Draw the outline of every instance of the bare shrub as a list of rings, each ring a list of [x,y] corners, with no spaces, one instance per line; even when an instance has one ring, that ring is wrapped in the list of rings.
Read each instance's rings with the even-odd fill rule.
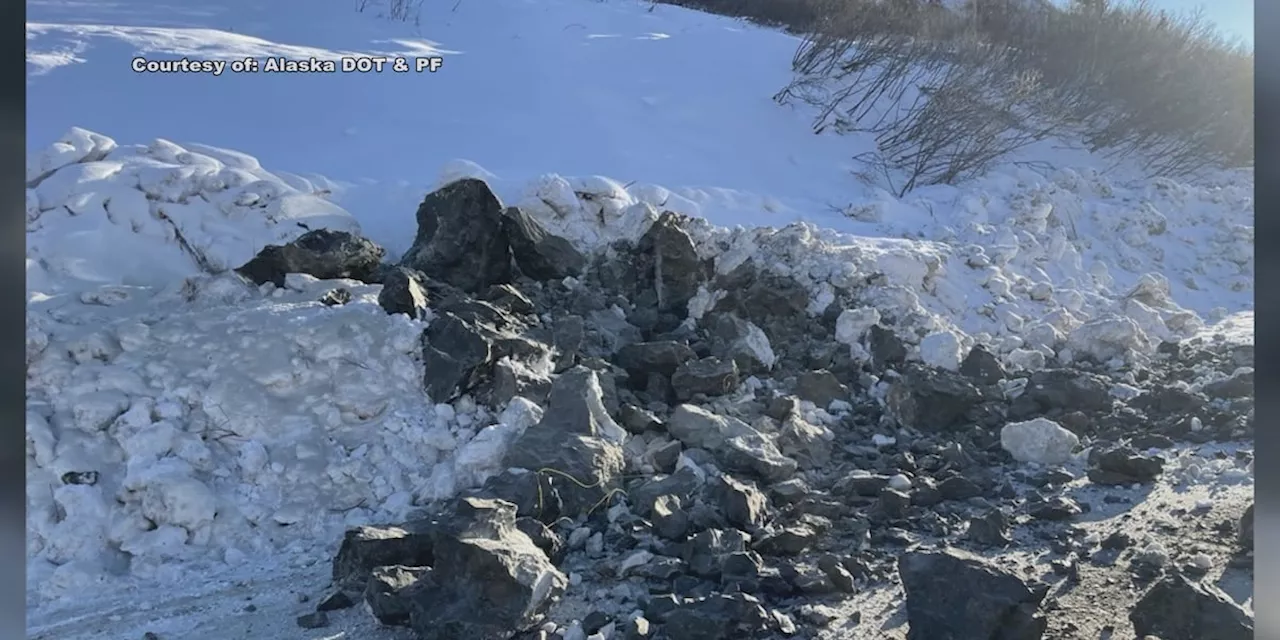
[[[860,157],[900,195],[919,185],[950,183],[977,175],[1017,150],[1047,138],[1081,139],[1094,151],[1113,158],[1137,158],[1152,175],[1183,175],[1210,166],[1249,166],[1253,160],[1252,55],[1217,36],[1211,26],[1198,16],[1178,16],[1154,10],[1142,0],[1123,6],[1103,0],[1077,0],[1064,10],[1042,0],[971,0],[956,13],[932,3],[909,0],[809,0],[819,16],[792,58],[793,81],[774,97],[779,103],[803,102],[816,108],[814,131],[873,133],[878,152]]]
[[[362,13],[369,12],[374,13],[379,17],[413,24],[420,27],[421,13],[421,8],[424,0],[356,0],[356,11]]]

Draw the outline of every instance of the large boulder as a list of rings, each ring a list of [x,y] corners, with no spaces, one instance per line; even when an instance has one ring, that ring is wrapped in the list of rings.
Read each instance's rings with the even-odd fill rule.
[[[413,244],[402,259],[402,265],[417,270],[469,293],[483,292],[490,285],[509,281],[511,277],[511,257],[507,237],[503,230],[503,205],[482,179],[466,178],[451,183],[426,196],[417,210],[418,231]]]
[[[1044,589],[1033,589],[1020,578],[973,556],[949,549],[941,551],[916,551],[905,553],[899,558],[898,567],[905,593],[909,629],[907,640],[1040,640],[1047,627],[1047,621],[1039,612],[1040,603],[1046,593]]]
[[[625,463],[621,445],[627,434],[609,415],[603,405],[603,396],[597,373],[580,366],[563,373],[553,384],[546,412],[540,421],[526,430],[513,444],[504,461],[504,466],[533,470],[542,502],[554,498],[565,515],[576,515],[589,512],[599,507],[620,488],[621,476]],[[553,516],[538,504],[538,513],[529,514],[540,518]]]
[[[267,245],[251,260],[234,271],[259,285],[269,282],[283,288],[286,274],[291,273],[307,274],[323,280],[345,278],[371,283],[379,281],[381,259],[385,256],[385,250],[367,239],[348,232],[325,229],[315,229],[307,232],[285,245]]]
[[[567,239],[552,235],[534,218],[517,207],[510,207],[505,210],[502,221],[504,231],[516,264],[525,275],[538,280],[559,280],[580,274],[588,261]]]
[[[505,640],[536,625],[555,598],[561,595],[569,582],[531,538],[516,526],[516,507],[506,501],[469,498],[454,500],[450,509],[415,524],[417,547],[381,544],[376,555],[359,555],[364,564],[375,562],[384,563],[361,572],[365,581],[364,595],[372,611],[384,624],[410,626],[421,640],[441,640],[463,638],[482,640]],[[356,575],[345,570],[353,566],[352,545],[347,541],[368,538],[368,532],[350,534],[344,543],[345,557],[340,550],[344,579],[349,583]],[[340,563],[335,560],[335,576]]]
[[[1173,573],[1158,582],[1136,603],[1129,616],[1138,636],[1157,636],[1162,640],[1247,640],[1254,637],[1254,622],[1251,616],[1219,589],[1211,585],[1192,581],[1180,574]]]

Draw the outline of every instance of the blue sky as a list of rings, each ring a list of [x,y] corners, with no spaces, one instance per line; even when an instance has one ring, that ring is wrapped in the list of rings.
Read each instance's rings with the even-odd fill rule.
[[[1182,13],[1192,12],[1202,8],[1206,17],[1218,25],[1223,32],[1230,37],[1238,37],[1251,46],[1253,45],[1254,20],[1254,0],[1151,0],[1152,4],[1160,8]]]
[[[1207,18],[1213,21],[1229,36],[1239,37],[1249,44],[1253,44],[1254,18],[1254,0],[1214,0],[1207,2],[1200,0],[1152,0],[1159,7],[1181,12],[1190,12],[1202,7]]]

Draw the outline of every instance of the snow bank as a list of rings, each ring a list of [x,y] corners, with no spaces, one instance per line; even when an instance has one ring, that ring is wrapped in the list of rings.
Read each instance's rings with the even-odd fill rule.
[[[1041,355],[1121,362],[1152,353],[1161,341],[1188,338],[1229,312],[1252,308],[1253,275],[1252,174],[1241,172],[1224,173],[1195,187],[1165,179],[1115,186],[1095,170],[1056,170],[1048,174],[1023,169],[1014,174],[996,174],[963,189],[937,188],[927,192],[935,199],[896,200],[887,194],[852,209],[875,211],[852,217],[877,221],[865,225],[866,235],[839,232],[802,222],[781,228],[716,226],[712,221],[725,218],[715,201],[695,200],[652,185],[629,186],[604,177],[575,178],[547,175],[519,189],[507,186],[504,195],[585,250],[595,250],[612,241],[638,238],[661,210],[699,217],[693,233],[703,257],[712,258],[721,274],[749,262],[795,278],[812,290],[812,312],[822,312],[844,291],[860,300],[859,314],[875,311],[875,318],[864,322],[847,315],[840,325],[841,342],[852,343],[876,320],[892,325],[926,362],[948,368],[958,366],[957,356],[977,341],[993,346],[1014,369],[1034,368]],[[464,166],[469,174],[494,177],[474,163],[452,163],[450,176]]]
[[[145,146],[119,146],[110,138],[75,127],[47,149],[27,159],[27,288],[49,295],[59,289],[77,289],[89,284],[159,285],[200,273],[218,273],[242,264],[268,244],[280,244],[304,233],[307,227],[359,231],[359,226],[347,212],[323,197],[324,190],[301,178],[265,171],[253,156],[204,146],[194,151],[162,139]]]

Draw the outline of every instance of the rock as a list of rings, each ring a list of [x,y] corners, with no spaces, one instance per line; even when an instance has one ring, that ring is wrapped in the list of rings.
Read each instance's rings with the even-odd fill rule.
[[[385,255],[385,250],[367,239],[347,232],[316,228],[283,245],[267,245],[255,257],[234,271],[258,285],[268,282],[284,288],[286,274],[293,273],[307,274],[322,280],[346,278],[369,283],[377,282],[381,260]]]
[[[506,235],[503,231],[502,204],[483,180],[468,178],[450,183],[427,195],[419,206],[416,214],[418,227],[414,242],[400,263],[468,293],[479,293],[492,284],[508,282],[511,276],[511,258]]]
[[[1095,466],[1088,471],[1088,478],[1096,484],[1116,486],[1147,483],[1153,481],[1160,476],[1163,471],[1164,460],[1156,456],[1145,456],[1138,454],[1126,446],[1120,446],[1097,454]]]
[[[687,401],[699,394],[710,397],[728,394],[738,387],[739,381],[739,373],[736,363],[732,360],[724,360],[713,356],[701,359],[688,361],[681,364],[671,376],[671,384],[679,401]]]
[[[900,367],[905,361],[907,356],[907,350],[905,344],[891,331],[876,324],[869,328],[867,336],[868,349],[872,356],[873,362],[879,367],[883,369]]]
[[[503,212],[502,227],[516,264],[524,274],[536,280],[562,280],[568,277],[576,277],[581,273],[588,260],[566,239],[552,235],[534,218],[516,207],[509,207]]]
[[[424,370],[424,387],[429,397],[436,403],[450,402],[477,387],[492,375],[492,364],[496,360],[492,341],[478,328],[450,312],[444,312],[430,323],[422,335]]]
[[[694,351],[687,345],[673,341],[656,341],[654,342],[640,342],[627,345],[621,348],[614,357],[614,362],[636,379],[644,379],[650,374],[655,373],[670,377],[681,364],[696,358]]]
[[[630,503],[635,507],[639,515],[645,516],[661,496],[670,495],[677,497],[684,504],[690,504],[693,499],[704,486],[704,477],[688,467],[682,467],[673,473],[663,477],[651,479],[631,489],[628,495]]]
[[[703,319],[703,324],[707,326],[712,356],[733,360],[741,372],[749,375],[763,373],[772,369],[777,359],[768,337],[760,327],[731,313],[714,313]]]
[[[353,297],[351,290],[344,287],[339,287],[326,292],[318,301],[327,306],[340,306],[350,303]]]
[[[1043,418],[1036,418],[1028,421],[1009,423],[1001,429],[1001,446],[1020,462],[1031,462],[1043,465],[1061,465],[1070,460],[1074,450],[1079,444],[1079,437],[1053,421]]]
[[[983,495],[983,490],[977,483],[970,479],[963,476],[956,475],[948,478],[939,483],[937,488],[943,500],[964,501]]]
[[[659,536],[667,539],[679,541],[684,539],[689,530],[690,524],[689,515],[684,511],[680,496],[668,494],[660,496],[652,502],[652,508],[650,517],[654,531]]]
[[[828,408],[833,401],[848,401],[851,396],[849,388],[840,382],[832,372],[825,370],[802,372],[797,378],[795,393],[800,399],[807,400],[824,409]]]
[[[685,404],[677,407],[668,420],[667,424],[668,432],[687,446],[706,449],[714,454],[728,467],[753,473],[770,482],[777,482],[786,479],[796,472],[797,462],[782,455],[771,440],[744,422],[735,418],[717,415],[694,405]]]
[[[374,569],[364,592],[364,597],[374,616],[380,623],[390,626],[408,626],[410,622],[410,610],[407,600],[409,590],[432,571],[430,567],[408,567],[400,565],[378,567]]]
[[[973,381],[977,384],[986,386],[996,384],[1008,376],[998,358],[980,345],[973,347],[960,365],[959,372]]]
[[[907,640],[920,640],[946,638],[953,640],[1039,640],[1047,629],[1047,620],[1037,612],[1045,591],[1031,588],[1019,578],[977,558],[954,550],[908,552],[899,557],[898,568],[906,597],[906,606],[909,629]]]
[[[1254,637],[1254,622],[1251,616],[1219,589],[1211,585],[1194,582],[1181,574],[1171,573],[1158,582],[1136,603],[1128,616],[1139,636],[1154,635],[1163,640],[1247,640]]]
[[[663,423],[653,412],[628,404],[620,407],[618,423],[629,432],[635,434],[642,434],[648,431],[663,428]]]
[[[503,462],[504,466],[524,468],[538,473],[543,491],[554,491],[561,500],[567,515],[574,516],[587,512],[599,506],[618,489],[625,462],[620,444],[626,432],[612,420],[603,408],[602,393],[595,373],[584,367],[576,367],[558,377],[553,386],[547,409],[539,423],[525,430],[512,445]]]
[[[431,566],[435,559],[435,542],[422,522],[413,522],[403,526],[359,527],[347,531],[333,562],[332,578],[334,585],[341,589],[357,592],[363,591],[374,569],[381,566],[399,565],[418,566]]]
[[[348,592],[342,590],[338,590],[329,594],[318,603],[316,607],[316,611],[331,611],[345,609],[355,606],[356,603]],[[377,569],[373,570],[376,574]]]
[[[1204,385],[1203,390],[1205,394],[1212,398],[1223,399],[1248,398],[1254,396],[1254,370],[1246,369],[1235,373],[1226,379],[1215,381]]]
[[[901,426],[928,432],[936,432],[953,428],[963,424],[967,413],[981,402],[982,398],[978,389],[959,373],[908,365],[904,375],[892,385],[886,398],[886,404],[889,412]]]
[[[782,454],[795,459],[801,469],[824,468],[831,460],[832,443],[835,437],[830,429],[809,423],[796,413],[792,413],[783,420],[777,436],[777,444]]]
[[[1251,502],[1244,512],[1239,522],[1238,529],[1238,541],[1242,548],[1247,549],[1252,549],[1254,545],[1254,504]]]
[[[1028,513],[1033,517],[1041,520],[1054,521],[1068,520],[1085,512],[1082,506],[1074,500],[1063,496],[1056,496],[1042,501],[1034,502],[1028,505]]]
[[[651,270],[647,269],[634,275],[644,284],[651,284],[658,311],[673,314],[678,320],[687,317],[688,302],[696,295],[699,288],[707,279],[707,274],[689,234],[682,228],[679,217],[667,211],[659,217],[639,241],[637,251],[651,260]]]
[[[378,296],[378,304],[389,314],[405,314],[415,319],[424,319],[428,311],[428,301],[426,289],[423,285],[425,278],[422,274],[403,267],[394,267],[383,274],[383,287]]]
[[[456,501],[452,513],[441,516],[433,533],[437,551],[431,574],[448,578],[436,580],[420,580],[406,595],[410,616],[410,626],[422,640],[443,640],[461,638],[480,640],[505,640],[534,626],[550,604],[563,593],[568,581],[526,535],[515,527],[515,506],[501,501],[464,498]]]
[[[1013,543],[1010,534],[1010,522],[1006,515],[998,509],[989,509],[985,513],[975,516],[969,520],[969,526],[965,533],[965,538],[970,541],[981,546],[997,547],[1001,548]]]
[[[818,538],[818,531],[808,525],[798,524],[779,529],[763,536],[753,545],[754,549],[762,554],[788,556],[800,554],[809,548]]]
[[[536,546],[540,549],[556,564],[560,563],[568,549],[564,540],[553,530],[537,519],[532,517],[521,517],[516,520],[516,527],[531,539]]]
[[[299,627],[306,629],[316,629],[328,627],[330,623],[327,613],[322,611],[317,611],[312,613],[301,615],[296,618],[296,622]]]
[[[712,495],[723,511],[726,521],[733,526],[750,532],[763,525],[768,504],[767,497],[751,482],[741,482],[726,473],[711,484]]]
[[[856,580],[852,573],[844,566],[839,557],[830,554],[819,557],[817,567],[826,574],[834,586],[839,590],[846,593],[856,593]]]
[[[880,512],[890,519],[900,519],[905,517],[912,502],[910,494],[890,488],[886,488],[880,492],[877,501],[877,506]]]
[[[721,577],[725,559],[731,555],[747,551],[748,536],[743,532],[735,530],[707,529],[696,534],[686,543],[683,558],[688,564],[691,572],[695,575],[709,579],[717,579]]]
[[[846,496],[877,497],[888,485],[890,477],[882,474],[873,474],[859,470],[855,470],[838,479],[832,490],[837,495]]]
[[[1094,375],[1070,370],[1057,369],[1032,373],[1022,394],[1010,405],[1009,416],[1016,419],[1037,417],[1055,409],[1067,408],[1087,412],[1108,412],[1114,402],[1110,394],[1110,385],[1106,380]]]

